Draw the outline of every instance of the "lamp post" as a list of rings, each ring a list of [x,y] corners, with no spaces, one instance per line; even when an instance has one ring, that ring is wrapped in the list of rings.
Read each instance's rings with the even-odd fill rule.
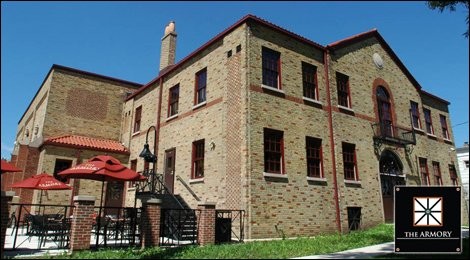
[[[157,156],[155,155],[156,151],[156,129],[153,125],[148,128],[146,135],[146,143],[144,144],[144,148],[140,154],[139,153],[139,157],[144,158],[145,162],[152,163],[152,170],[144,171],[144,176],[148,177],[148,182],[146,186],[150,185],[149,189],[152,195],[155,193],[156,179],[155,164],[157,160]],[[148,137],[149,133],[152,128],[154,132],[154,146],[153,146],[154,153],[153,153],[149,151]]]

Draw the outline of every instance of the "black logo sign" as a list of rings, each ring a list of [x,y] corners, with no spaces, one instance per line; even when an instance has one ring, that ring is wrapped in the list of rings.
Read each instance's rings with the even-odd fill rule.
[[[461,198],[460,187],[424,186],[395,186],[395,253],[414,253],[418,254],[453,253],[460,254],[462,249],[461,238],[461,229],[460,208]]]

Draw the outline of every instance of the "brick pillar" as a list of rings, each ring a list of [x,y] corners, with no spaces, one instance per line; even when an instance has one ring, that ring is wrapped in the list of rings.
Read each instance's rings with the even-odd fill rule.
[[[79,195],[74,197],[74,204],[75,208],[72,220],[71,230],[70,245],[70,251],[72,252],[82,250],[88,250],[90,247],[91,233],[93,221],[94,206],[96,197],[92,196]]]
[[[144,198],[142,205],[142,221],[141,225],[142,239],[142,248],[157,246],[159,245],[160,233],[161,211],[161,205],[162,201],[159,199],[151,199],[145,200]]]
[[[6,231],[8,226],[8,222],[10,215],[10,203],[15,193],[10,191],[6,192],[5,191],[1,191],[1,203],[0,207],[1,217],[1,229],[0,238],[1,248],[0,259],[4,259],[4,250]]]
[[[215,212],[215,207],[216,203],[210,202],[202,202],[198,204],[198,210],[200,210],[198,221],[198,241],[201,246],[208,244],[215,244],[215,221],[216,217]]]

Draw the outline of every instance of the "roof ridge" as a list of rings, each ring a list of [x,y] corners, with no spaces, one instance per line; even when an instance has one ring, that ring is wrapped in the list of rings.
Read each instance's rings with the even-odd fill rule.
[[[373,28],[373,29],[363,32],[350,36],[332,43],[329,44],[325,47],[330,48],[335,47],[338,45],[340,45],[349,41],[352,40],[359,39],[357,38],[363,37],[369,34],[375,33],[379,33],[378,32],[377,28]]]

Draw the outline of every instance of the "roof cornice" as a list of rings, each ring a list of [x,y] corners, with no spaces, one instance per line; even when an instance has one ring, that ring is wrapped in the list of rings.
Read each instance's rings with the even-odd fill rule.
[[[429,97],[438,101],[445,103],[446,105],[450,105],[450,102],[434,95],[421,89],[420,92],[420,93]]]
[[[325,47],[319,44],[287,30],[283,28],[253,15],[248,14],[232,25],[217,35],[200,47],[188,55],[179,62],[171,67],[166,69],[162,70],[158,76],[132,94],[127,97],[126,101],[131,99],[135,97],[141,93],[156,82],[163,78],[183,65],[192,58],[200,53],[209,47],[214,43],[221,39],[234,30],[245,23],[254,22],[265,26],[281,33],[289,36],[323,51]]]

